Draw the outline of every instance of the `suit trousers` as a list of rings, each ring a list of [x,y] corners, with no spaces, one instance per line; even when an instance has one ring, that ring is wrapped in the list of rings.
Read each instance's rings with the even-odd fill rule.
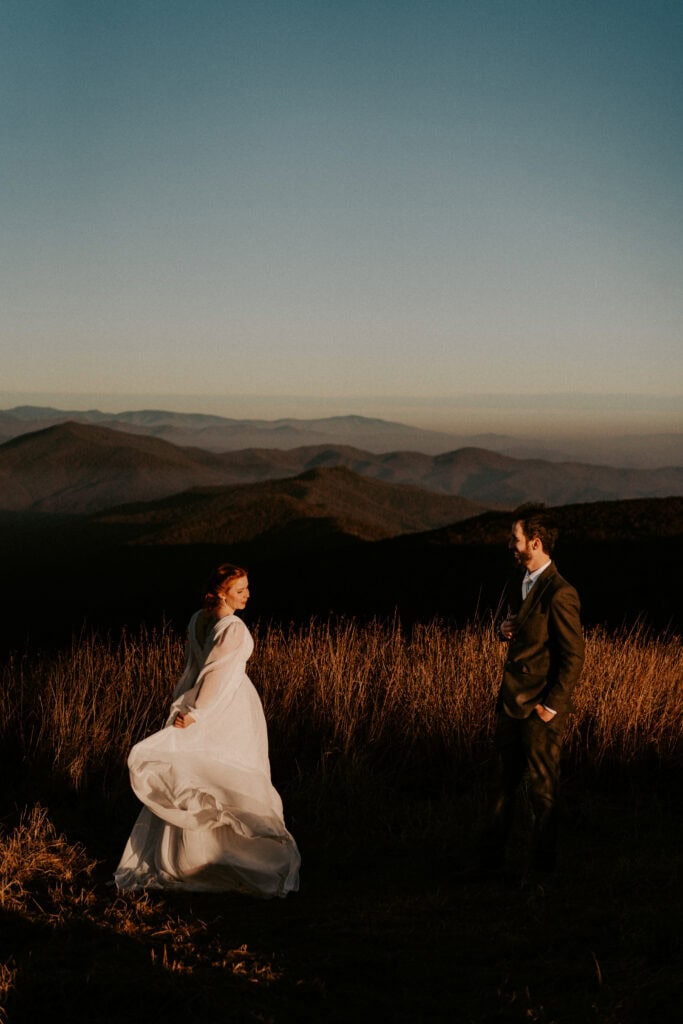
[[[547,724],[534,712],[527,718],[511,718],[501,708],[497,715],[494,742],[495,758],[490,791],[489,818],[482,833],[480,855],[484,864],[489,868],[502,863],[514,816],[515,804],[520,783],[526,778],[533,817],[532,847],[531,854],[533,867],[543,870],[551,870],[555,866],[557,846],[557,816],[556,801],[560,775],[560,761],[563,738],[566,726],[566,715],[557,715]]]

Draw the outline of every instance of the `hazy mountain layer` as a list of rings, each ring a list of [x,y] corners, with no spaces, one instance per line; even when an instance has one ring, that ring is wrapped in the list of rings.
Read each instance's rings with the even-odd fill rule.
[[[362,476],[394,484],[409,484],[431,492],[465,498],[481,506],[509,508],[523,501],[536,500],[555,505],[683,494],[683,468],[639,470],[510,458],[485,449],[467,448],[436,456],[400,451],[377,454],[345,446],[308,446],[292,450],[256,449],[218,454],[195,448],[183,448],[155,438],[116,431],[103,427],[69,422],[23,435],[0,446],[0,509],[15,511],[27,510],[76,514],[94,512],[132,501],[152,501],[196,487],[213,487],[292,477],[314,468],[344,467]]]
[[[304,445],[331,444],[351,445],[377,452],[389,451],[398,448],[436,453],[451,449],[462,443],[462,439],[450,434],[422,429],[379,419],[352,415],[313,419],[242,420],[210,415],[177,413],[160,410],[144,410],[110,414],[97,411],[64,411],[56,409],[26,406],[0,412],[0,438],[6,439],[68,421],[97,425],[121,431],[153,436],[180,446],[197,446],[209,451],[222,452],[254,447],[286,450]],[[485,435],[478,439],[480,443],[506,440],[493,435]]]
[[[0,441],[71,420],[159,438],[181,446],[195,446],[213,452],[233,451],[252,447],[286,450],[307,445],[348,445],[375,453],[384,453],[396,450],[438,454],[465,447],[479,447],[521,459],[543,459],[549,461],[570,461],[630,468],[653,468],[683,465],[683,432],[644,435],[610,436],[599,432],[589,437],[542,436],[537,439],[486,433],[462,435],[423,429],[385,420],[354,415],[309,419],[286,418],[274,420],[230,418],[199,413],[178,413],[161,410],[141,410],[111,414],[98,411],[66,411],[52,408],[24,406],[0,412]]]

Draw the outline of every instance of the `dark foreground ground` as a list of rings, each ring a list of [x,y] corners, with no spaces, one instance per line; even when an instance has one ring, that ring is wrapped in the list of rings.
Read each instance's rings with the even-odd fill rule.
[[[84,797],[66,801],[46,791],[49,817],[71,845],[83,842],[88,859],[98,860],[93,874],[54,870],[25,883],[32,895],[1,917],[0,961],[16,973],[5,1002],[8,1021],[25,1024],[55,1016],[75,1022],[163,1021],[214,1022],[348,1022],[380,1019],[387,1022],[536,1022],[540,1024],[666,1024],[680,1019],[683,1002],[683,817],[678,772],[667,777],[644,768],[589,778],[567,775],[564,792],[564,837],[561,869],[553,884],[522,886],[517,873],[523,848],[518,837],[508,879],[484,883],[458,882],[453,873],[467,862],[478,799],[477,788],[448,781],[442,787],[417,791],[373,781],[373,801],[367,801],[367,782],[330,781],[318,802],[301,784],[284,794],[289,823],[304,856],[300,892],[278,902],[217,895],[154,896],[143,899],[119,895],[108,884],[138,806],[123,794],[110,804]],[[19,812],[17,804],[4,815],[5,837]]]

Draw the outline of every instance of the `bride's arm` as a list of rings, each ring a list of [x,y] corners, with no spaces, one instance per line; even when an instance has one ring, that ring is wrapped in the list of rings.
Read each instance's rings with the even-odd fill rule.
[[[228,625],[217,638],[207,658],[198,680],[198,695],[195,702],[195,708],[206,708],[212,704],[224,688],[230,677],[234,659],[230,657],[241,646],[246,628],[242,622],[235,620]]]
[[[173,723],[175,727],[184,728],[192,724],[208,710],[229,684],[235,660],[231,657],[241,645],[246,627],[239,621],[234,621],[218,636],[207,658],[198,680],[198,693],[193,706],[177,716]]]

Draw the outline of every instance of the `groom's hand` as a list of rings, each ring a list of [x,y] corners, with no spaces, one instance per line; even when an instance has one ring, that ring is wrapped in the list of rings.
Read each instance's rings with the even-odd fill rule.
[[[503,619],[499,626],[499,632],[502,638],[506,640],[512,639],[514,632],[516,621],[516,616],[511,616]]]

